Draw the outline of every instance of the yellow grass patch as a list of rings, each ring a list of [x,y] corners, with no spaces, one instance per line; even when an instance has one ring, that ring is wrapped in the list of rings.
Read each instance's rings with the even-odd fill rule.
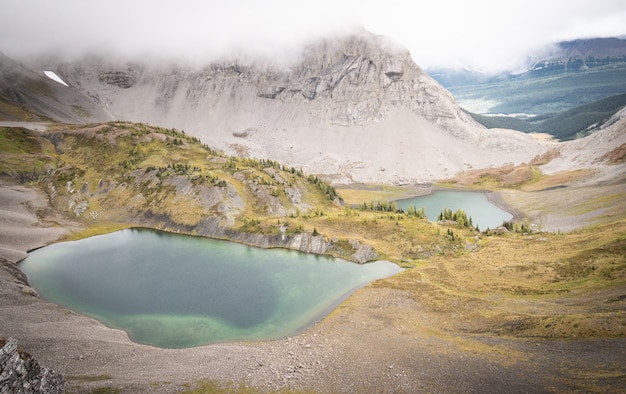
[[[374,286],[407,291],[428,317],[436,320],[438,326],[447,331],[485,333],[508,336],[572,338],[589,337],[626,337],[626,316],[621,312],[626,305],[626,221],[621,221],[610,225],[562,235],[548,234],[494,236],[485,238],[479,251],[453,256],[433,256],[427,262],[393,277],[376,282]]]
[[[337,192],[343,199],[346,204],[357,205],[364,203],[368,203],[371,201],[389,201],[410,198],[426,194],[431,190],[427,187],[411,186],[372,185],[342,185],[336,187]]]
[[[537,178],[537,181],[533,183],[523,185],[520,189],[524,191],[537,191],[562,186],[567,185],[573,182],[578,181],[594,175],[594,171],[590,169],[583,169],[585,170],[564,171],[551,175],[543,175]]]

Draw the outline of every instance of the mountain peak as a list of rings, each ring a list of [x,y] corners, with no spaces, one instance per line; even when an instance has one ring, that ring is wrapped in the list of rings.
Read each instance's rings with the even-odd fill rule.
[[[241,60],[216,62],[199,68],[175,63],[127,62],[90,56],[78,61],[45,64],[45,69],[53,71],[69,85],[72,92],[79,93],[116,118],[184,130],[209,145],[230,154],[272,159],[339,182],[416,183],[445,178],[469,167],[477,168],[529,160],[544,149],[529,137],[508,135],[486,130],[460,109],[451,95],[414,63],[408,51],[387,38],[364,32],[358,32],[347,36],[317,41],[306,46],[298,60],[289,66]]]

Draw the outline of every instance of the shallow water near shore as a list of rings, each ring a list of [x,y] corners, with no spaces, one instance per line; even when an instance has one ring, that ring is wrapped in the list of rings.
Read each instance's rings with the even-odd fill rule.
[[[343,260],[279,249],[266,250],[225,241],[178,235],[143,229],[130,229],[77,241],[54,244],[32,252],[19,266],[42,297],[71,310],[96,318],[108,326],[125,330],[133,341],[165,348],[186,348],[227,341],[270,340],[295,334],[314,324],[356,289],[374,280],[390,276],[402,270],[397,265],[384,261],[360,265]]]
[[[431,221],[436,221],[440,213],[446,208],[453,210],[462,209],[471,217],[474,225],[478,225],[481,230],[489,228],[493,229],[499,226],[504,222],[512,219],[513,215],[492,203],[488,198],[486,194],[482,192],[436,190],[432,194],[406,199],[396,201],[397,207],[406,210],[411,204],[417,209],[424,208],[427,218]]]

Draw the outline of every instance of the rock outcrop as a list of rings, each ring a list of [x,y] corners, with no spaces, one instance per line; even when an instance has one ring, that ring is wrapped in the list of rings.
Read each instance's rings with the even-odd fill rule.
[[[63,376],[47,368],[41,366],[32,356],[25,352],[18,349],[18,342],[13,337],[6,340],[0,338],[0,344],[2,347],[0,350],[0,393],[15,394],[46,393],[50,394],[63,393],[64,391],[65,380]]]
[[[344,240],[330,239],[322,235],[314,235],[310,233],[302,233],[291,235],[283,233],[276,235],[259,234],[244,232],[221,226],[218,218],[206,218],[201,224],[193,229],[195,234],[208,237],[222,238],[248,245],[264,248],[281,248],[322,255],[336,256],[361,264],[375,260],[379,257],[377,253],[370,245],[364,244],[356,240]]]

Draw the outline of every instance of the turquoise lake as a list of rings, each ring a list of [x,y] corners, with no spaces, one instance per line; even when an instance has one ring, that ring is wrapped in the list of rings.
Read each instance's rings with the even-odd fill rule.
[[[382,261],[360,265],[343,260],[279,249],[260,249],[226,241],[179,235],[144,229],[129,229],[77,241],[54,244],[32,252],[19,266],[42,297],[66,308],[97,319],[110,327],[125,330],[133,341],[165,348],[187,348],[219,342],[266,340],[297,334],[321,319],[356,289],[378,279],[390,276],[402,270],[393,263]]]
[[[479,192],[447,191],[445,190],[436,190],[432,194],[396,201],[397,207],[406,210],[411,205],[418,209],[424,208],[426,215],[430,221],[436,221],[440,213],[446,208],[454,210],[461,209],[471,216],[474,225],[478,225],[481,230],[492,229],[502,225],[503,221],[507,221],[513,218],[512,214],[491,203],[485,193]]]

